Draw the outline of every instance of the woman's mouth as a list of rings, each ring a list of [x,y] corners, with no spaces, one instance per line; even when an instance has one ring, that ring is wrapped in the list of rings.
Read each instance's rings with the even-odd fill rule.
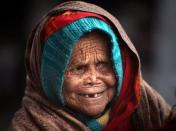
[[[81,95],[82,97],[89,98],[95,98],[100,97],[103,92],[101,92],[99,93],[86,94],[78,94]]]

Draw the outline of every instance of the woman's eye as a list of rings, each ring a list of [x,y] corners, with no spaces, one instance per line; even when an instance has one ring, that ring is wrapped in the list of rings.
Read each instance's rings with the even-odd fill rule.
[[[77,74],[81,74],[85,72],[86,68],[84,65],[80,65],[75,67],[74,67],[72,71],[73,73]]]
[[[101,62],[100,64],[99,62],[97,66],[98,70],[103,71],[108,71],[110,68],[110,64],[105,62]]]

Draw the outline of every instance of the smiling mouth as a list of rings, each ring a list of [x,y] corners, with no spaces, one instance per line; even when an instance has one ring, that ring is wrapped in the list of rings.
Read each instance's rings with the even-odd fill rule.
[[[78,94],[81,96],[87,98],[95,98],[100,97],[103,92],[99,92],[101,93],[97,93],[87,94]]]

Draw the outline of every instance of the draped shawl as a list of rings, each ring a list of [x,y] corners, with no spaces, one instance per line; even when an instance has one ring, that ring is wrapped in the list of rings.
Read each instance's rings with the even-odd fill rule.
[[[46,14],[39,22],[32,31],[30,36],[28,42],[26,49],[25,61],[26,69],[26,85],[25,94],[23,98],[21,107],[15,114],[10,127],[9,126],[9,130],[62,130],[75,131],[82,130],[87,131],[91,130],[84,122],[78,119],[75,115],[71,113],[66,111],[64,107],[58,105],[50,100],[46,95],[43,90],[40,76],[41,68],[41,54],[44,41],[46,35],[43,34],[43,30],[46,24],[51,17],[61,14],[65,11],[77,11],[88,12],[96,14],[100,16],[111,25],[119,40],[122,58],[123,70],[123,78],[121,90],[119,95],[116,99],[114,105],[112,105],[111,110],[109,116],[110,118],[107,124],[103,129],[108,131],[113,130],[121,131],[140,130],[144,130],[150,129],[154,127],[161,127],[165,123],[169,116],[171,111],[170,107],[157,92],[148,85],[143,79],[141,73],[141,66],[139,56],[134,46],[117,19],[108,12],[101,8],[95,5],[89,3],[77,1],[70,1],[61,4],[55,7]]]

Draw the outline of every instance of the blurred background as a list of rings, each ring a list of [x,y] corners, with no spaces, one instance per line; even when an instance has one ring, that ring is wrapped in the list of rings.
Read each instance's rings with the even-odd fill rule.
[[[143,77],[165,98],[168,103],[172,105],[176,104],[176,41],[176,1],[172,0],[132,0],[134,1],[128,0],[83,0],[85,1],[96,4],[104,8],[117,17],[136,47],[141,57]],[[28,36],[32,28],[37,22],[46,12],[57,4],[64,1],[62,0],[23,0],[11,1],[7,0],[0,3],[0,131],[6,130],[14,113],[20,106],[21,99],[24,94],[25,84],[25,75],[24,58],[25,48]]]

